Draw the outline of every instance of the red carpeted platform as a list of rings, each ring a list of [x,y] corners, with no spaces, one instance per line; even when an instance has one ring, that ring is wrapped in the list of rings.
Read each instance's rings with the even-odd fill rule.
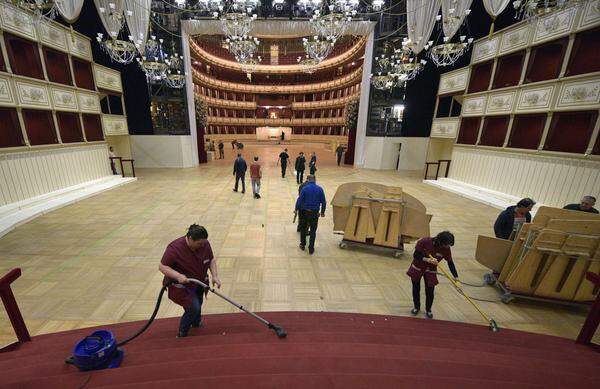
[[[119,369],[79,373],[75,367],[63,364],[76,342],[92,332],[91,328],[39,336],[12,352],[0,353],[0,386],[19,388],[141,387],[224,388],[400,388],[404,387],[487,388],[539,387],[589,388],[600,387],[600,354],[587,347],[576,345],[572,340],[509,330],[493,333],[487,327],[453,322],[377,315],[308,312],[278,312],[263,314],[267,319],[284,327],[288,333],[287,339],[278,339],[274,333],[244,314],[209,315],[204,317],[204,329],[192,330],[189,338],[175,339],[178,318],[160,319],[142,336],[125,346],[125,360]],[[144,323],[132,322],[100,327],[111,329],[120,341],[133,333]]]

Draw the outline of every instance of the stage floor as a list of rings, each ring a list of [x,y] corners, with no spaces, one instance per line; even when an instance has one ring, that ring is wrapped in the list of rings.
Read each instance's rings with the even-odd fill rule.
[[[338,249],[341,236],[332,234],[332,213],[320,221],[315,255],[298,250],[298,235],[292,221],[297,188],[291,167],[299,150],[318,152],[318,183],[323,185],[329,202],[339,184],[354,181],[368,181],[399,186],[422,201],[433,216],[431,224],[432,234],[449,228],[457,237],[453,253],[459,273],[465,282],[480,283],[486,270],[473,259],[478,234],[490,234],[498,210],[421,183],[421,172],[372,171],[335,166],[335,155],[322,144],[278,146],[245,144],[244,154],[249,162],[256,153],[263,163],[264,169],[260,201],[253,199],[248,178],[246,195],[232,192],[233,182],[232,170],[233,154],[230,144],[225,144],[226,159],[191,169],[140,169],[138,181],[39,217],[0,239],[0,274],[14,267],[23,268],[23,276],[12,286],[29,329],[33,335],[147,318],[153,309],[162,278],[157,268],[165,247],[172,240],[183,235],[190,224],[198,223],[207,227],[211,244],[218,260],[224,292],[252,310],[265,311],[319,311],[367,313],[407,316],[412,306],[410,281],[405,274],[411,260],[412,245],[401,258],[385,257],[373,253]],[[510,304],[481,302],[481,306],[492,315],[501,327],[575,338],[585,317],[585,312],[571,308],[560,308],[543,304],[515,302]],[[442,279],[437,289],[433,312],[438,319],[480,324],[482,318]],[[211,295],[203,307],[203,313],[234,313],[233,307]],[[286,178],[282,179],[275,161],[283,147],[289,147],[292,159]],[[0,346],[15,339],[4,309],[0,309]],[[497,291],[490,287],[466,288],[470,294],[481,298],[500,299]],[[158,317],[180,316],[181,308],[165,299]]]

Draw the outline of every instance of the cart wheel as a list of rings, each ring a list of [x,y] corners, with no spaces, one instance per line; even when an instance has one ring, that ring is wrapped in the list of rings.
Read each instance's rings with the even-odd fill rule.
[[[513,298],[510,294],[504,294],[503,296],[502,294],[501,300],[503,303],[508,304],[512,301],[514,300],[514,296]]]
[[[341,242],[340,241],[339,246],[341,249],[345,249],[347,248],[347,244],[343,242]]]
[[[498,332],[499,331],[499,327],[498,327],[496,322],[494,321],[496,320],[491,319],[489,325],[490,323],[489,329],[494,332]]]
[[[485,273],[483,277],[484,282],[488,285],[493,285],[495,282],[495,280],[492,274],[490,273]]]

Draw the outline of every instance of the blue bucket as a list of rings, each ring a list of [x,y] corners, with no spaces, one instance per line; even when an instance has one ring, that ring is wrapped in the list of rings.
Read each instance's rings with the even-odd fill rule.
[[[116,348],[116,340],[112,332],[105,330],[98,330],[77,343],[73,351],[74,364],[81,370],[84,371],[107,368],[115,354]]]

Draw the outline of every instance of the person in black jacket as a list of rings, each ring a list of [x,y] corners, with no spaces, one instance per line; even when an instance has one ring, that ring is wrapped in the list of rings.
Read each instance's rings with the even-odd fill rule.
[[[317,169],[316,166],[317,157],[315,152],[312,152],[309,164],[309,174],[314,175],[315,175]]]
[[[516,206],[511,206],[499,214],[494,225],[494,231],[497,238],[513,240],[523,224],[531,222],[531,216],[530,212],[536,202],[529,198],[524,198],[518,202]]]
[[[599,212],[594,206],[596,202],[596,198],[592,196],[588,195],[582,198],[579,204],[569,204],[562,208],[564,209],[573,210],[585,212],[598,214]]]
[[[297,184],[301,184],[303,181],[303,177],[305,169],[306,161],[306,159],[303,152],[300,152],[299,156],[296,158],[295,165]]]
[[[235,186],[233,190],[234,192],[238,192],[238,183],[241,178],[242,185],[242,193],[245,193],[245,173],[247,169],[247,165],[241,154],[242,153],[238,153],[233,168],[233,174],[235,177]]]

